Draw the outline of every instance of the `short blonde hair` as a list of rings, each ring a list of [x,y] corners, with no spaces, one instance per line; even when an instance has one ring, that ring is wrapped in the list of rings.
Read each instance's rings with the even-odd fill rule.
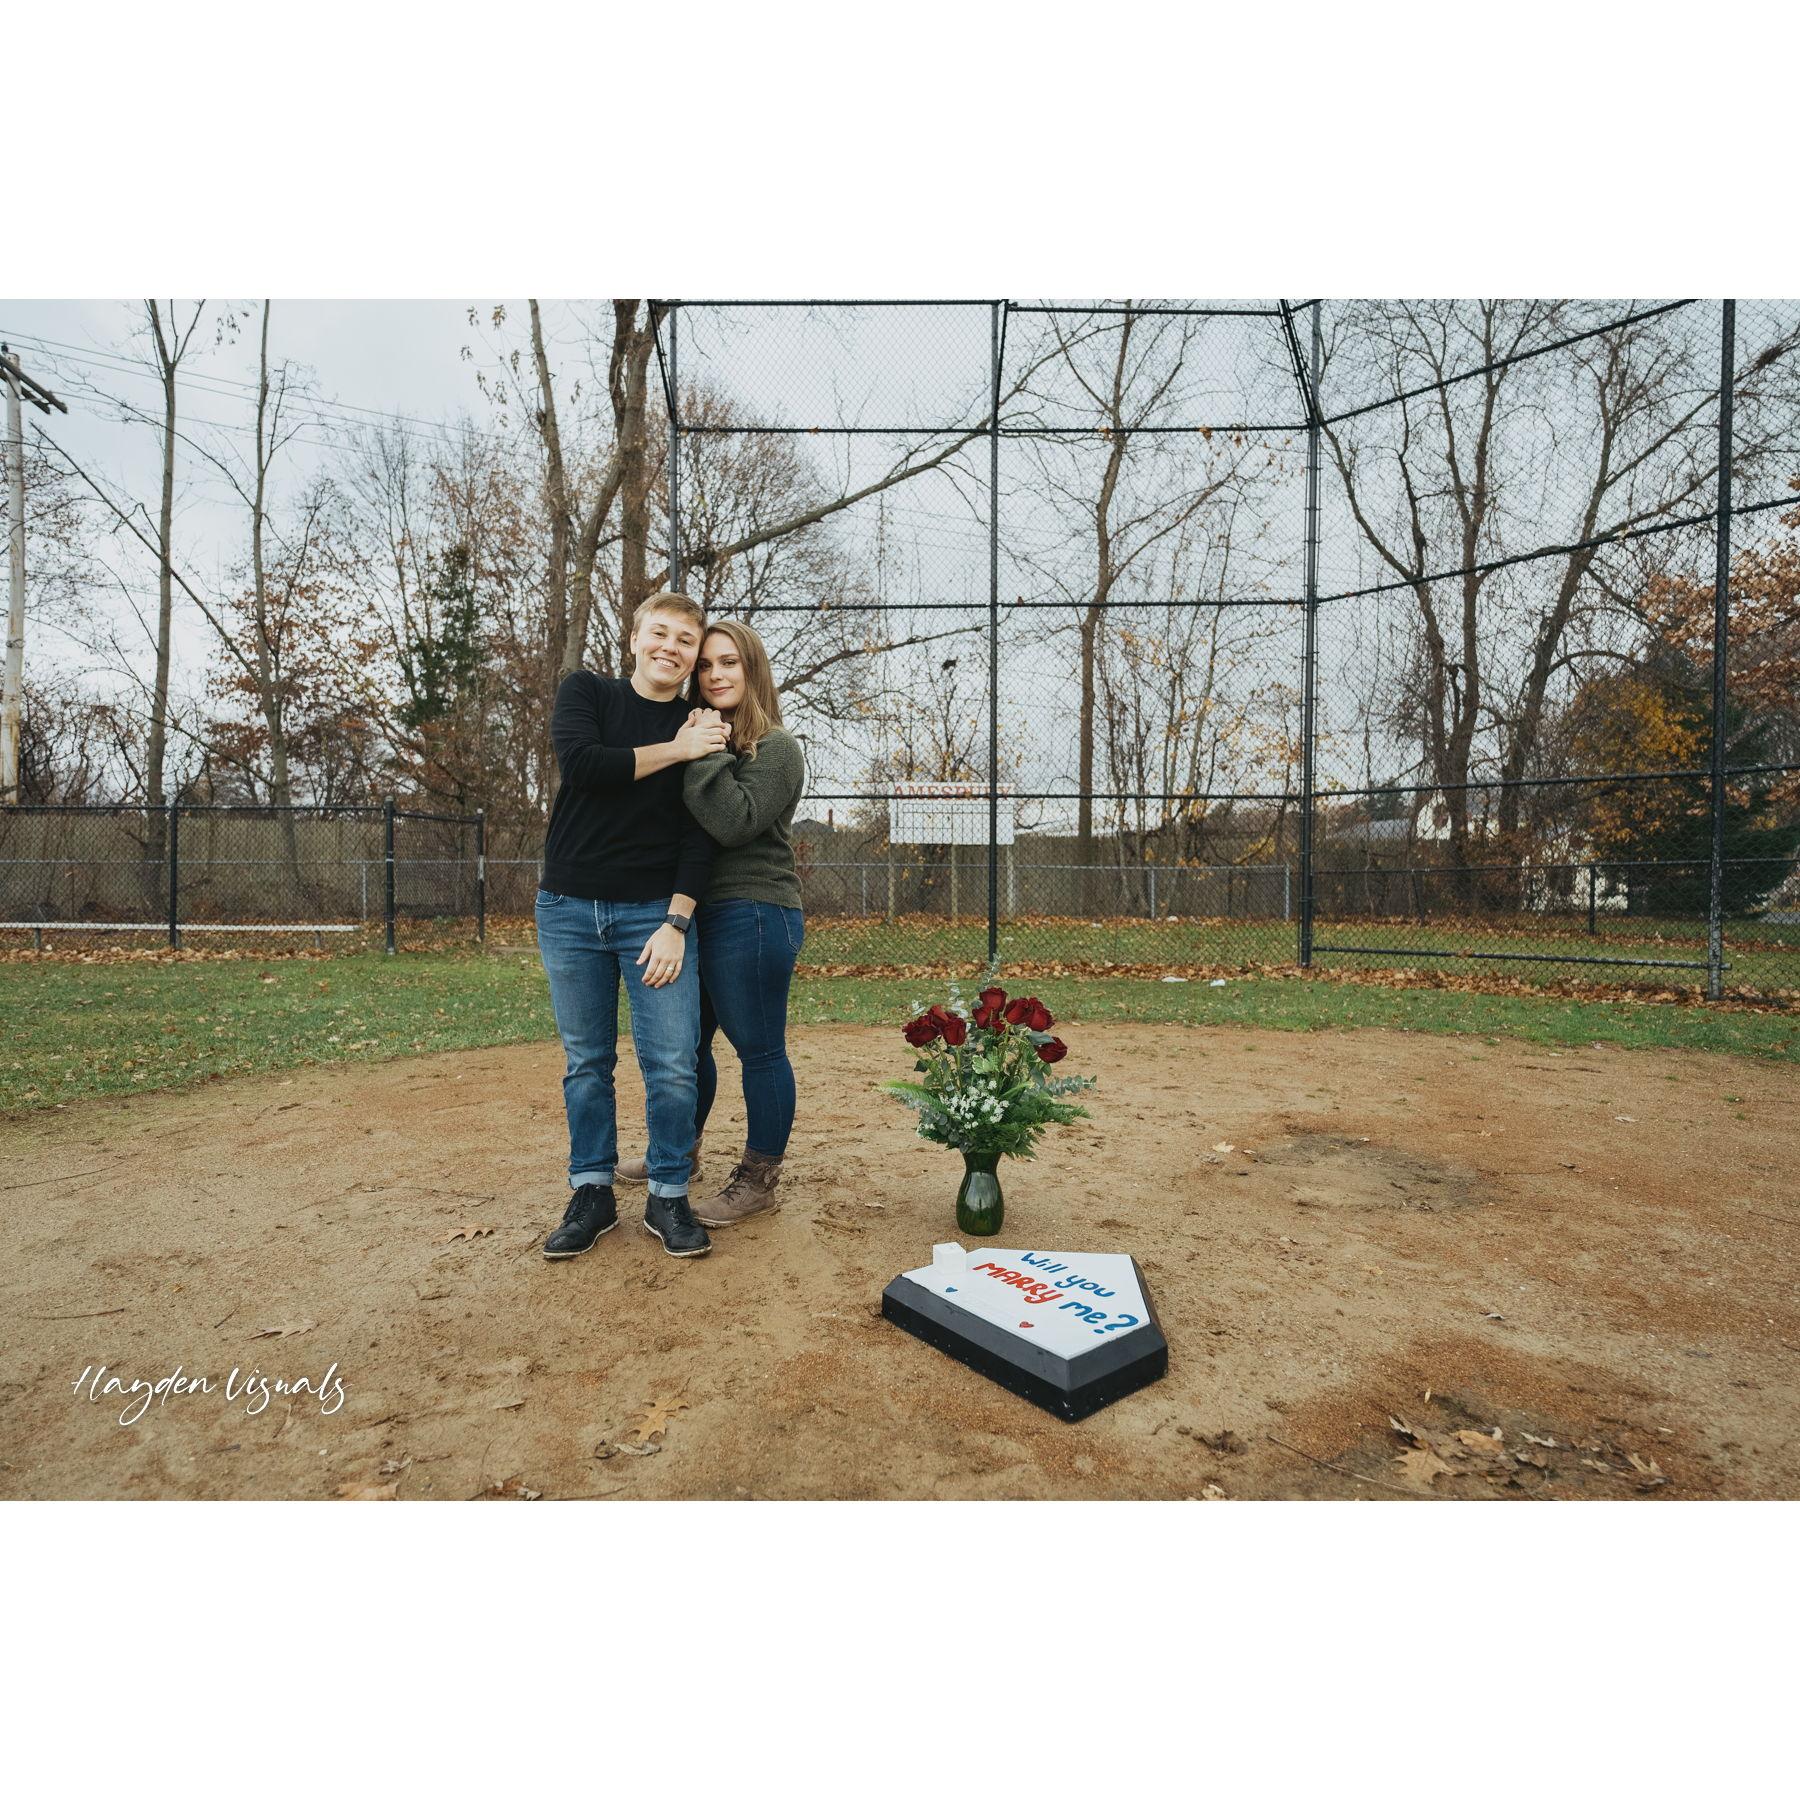
[[[704,635],[706,624],[705,608],[686,594],[672,591],[662,591],[645,598],[635,610],[632,618],[630,635],[634,636],[641,620],[654,611],[670,612],[685,619]]]

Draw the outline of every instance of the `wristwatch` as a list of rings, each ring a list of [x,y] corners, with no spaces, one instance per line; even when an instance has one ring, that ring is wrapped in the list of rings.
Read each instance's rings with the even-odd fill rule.
[[[665,919],[664,923],[674,928],[685,937],[689,932],[692,922],[691,915],[677,915],[671,911]]]

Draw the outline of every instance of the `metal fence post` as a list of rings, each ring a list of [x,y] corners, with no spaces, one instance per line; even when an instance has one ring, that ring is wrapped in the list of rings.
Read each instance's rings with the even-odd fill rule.
[[[668,375],[669,426],[668,477],[667,483],[669,507],[669,590],[675,592],[682,592],[681,534],[680,530],[679,459],[680,448],[678,370],[678,306],[671,304],[669,315],[670,343]]]
[[[385,918],[385,951],[390,957],[396,953],[396,932],[395,803],[391,797],[384,802]]]
[[[167,809],[168,839],[168,935],[170,947],[177,950],[180,946],[179,927],[179,804],[171,803]]]
[[[1588,866],[1588,932],[1590,936],[1597,935],[1597,880],[1595,866],[1591,861]]]
[[[998,585],[999,526],[998,521],[999,434],[1002,340],[1002,301],[991,302],[990,428],[989,637],[989,753],[988,757],[989,809],[987,852],[987,960],[990,967],[997,962],[998,948],[998,620],[999,616]]]
[[[486,832],[485,809],[478,809],[475,819],[477,862],[476,885],[477,941],[485,944],[486,912]]]
[[[1723,998],[1723,887],[1728,621],[1731,538],[1733,404],[1735,349],[1735,300],[1727,299],[1722,303],[1720,395],[1716,517],[1711,768],[1711,843],[1708,920],[1707,997],[1713,1001]]]
[[[1312,306],[1310,355],[1311,379],[1306,395],[1308,414],[1304,589],[1302,810],[1300,824],[1301,891],[1300,895],[1299,960],[1303,968],[1312,964],[1315,905],[1314,847],[1317,627],[1320,518],[1321,412],[1319,390],[1322,371],[1322,300],[1315,299]]]

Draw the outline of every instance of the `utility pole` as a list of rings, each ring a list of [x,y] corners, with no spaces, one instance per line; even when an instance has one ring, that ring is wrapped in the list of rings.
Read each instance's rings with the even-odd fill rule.
[[[20,753],[25,617],[25,518],[22,398],[48,415],[53,409],[68,412],[62,401],[23,372],[20,359],[6,344],[0,344],[0,376],[4,377],[7,399],[7,450],[9,537],[9,613],[4,676],[3,706],[0,710],[0,803],[17,806],[21,798]]]

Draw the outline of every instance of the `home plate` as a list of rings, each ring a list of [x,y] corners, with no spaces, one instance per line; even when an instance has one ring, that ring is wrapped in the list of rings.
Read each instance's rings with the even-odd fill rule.
[[[1168,1346],[1136,1263],[1129,1255],[964,1248],[953,1243],[935,1245],[931,1264],[896,1276],[883,1293],[882,1314],[897,1325],[1017,1394],[1065,1419],[1078,1420],[1166,1374]]]

